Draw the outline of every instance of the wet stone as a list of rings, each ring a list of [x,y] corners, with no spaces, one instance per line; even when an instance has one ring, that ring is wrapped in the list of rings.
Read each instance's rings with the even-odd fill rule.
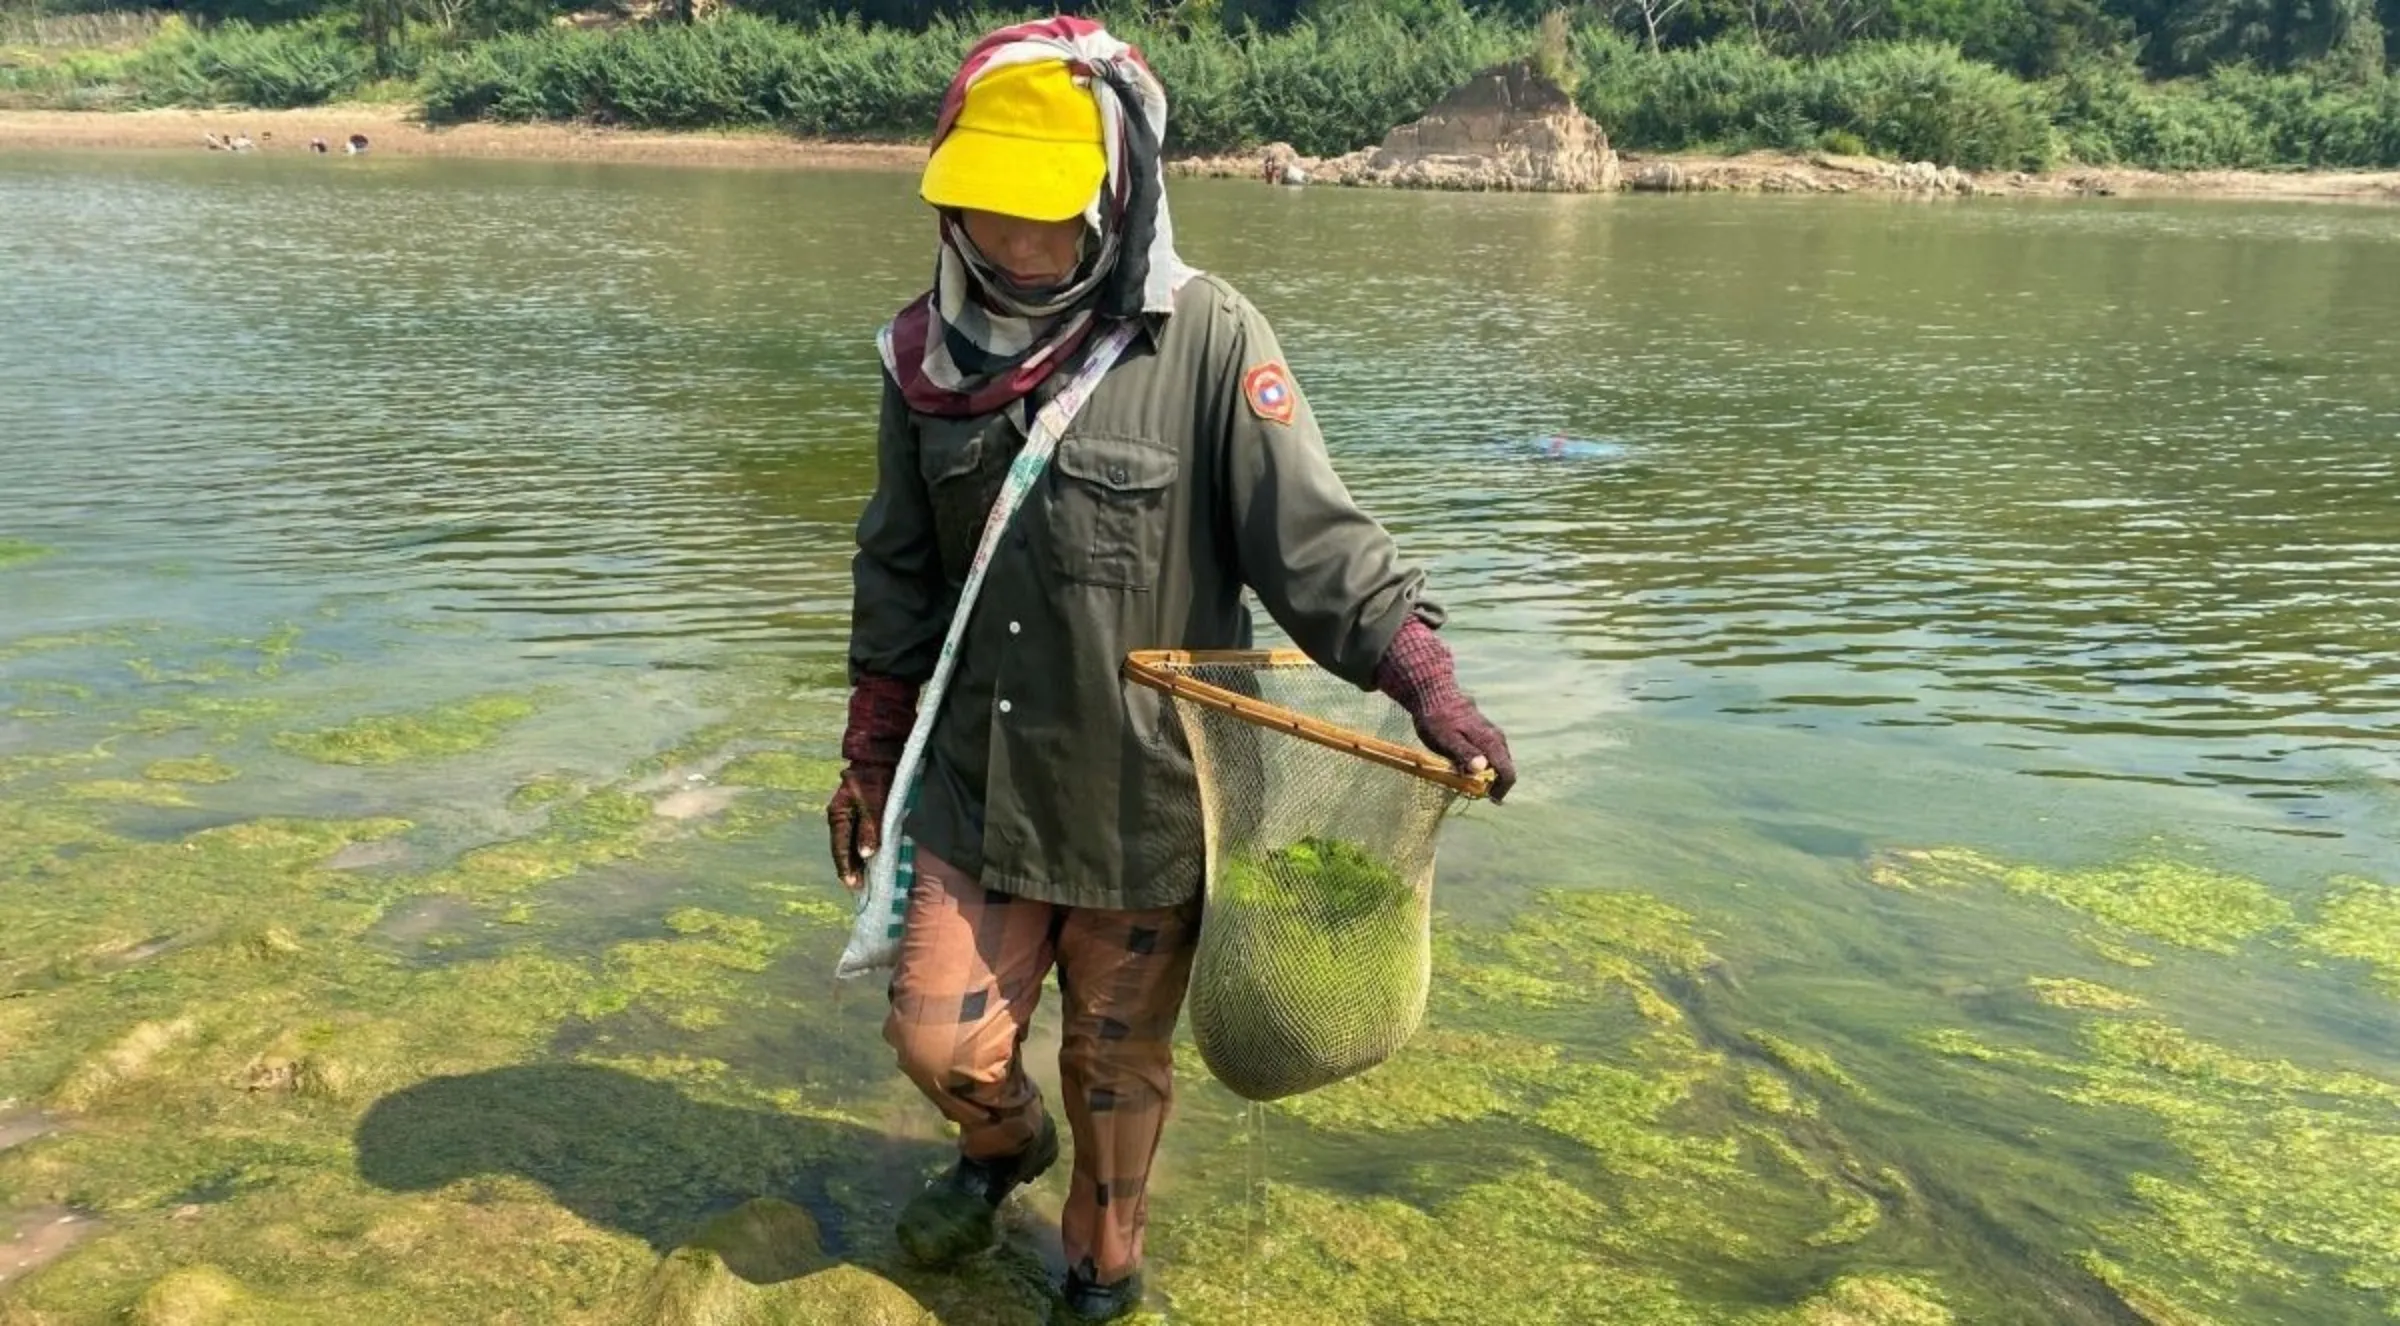
[[[0,1102],[0,1152],[4,1152],[47,1135],[56,1129],[56,1122],[49,1116],[37,1110],[18,1108],[11,1102]]]
[[[390,840],[367,842],[354,842],[345,845],[329,856],[323,863],[325,868],[333,870],[355,870],[402,863],[408,859],[409,851],[406,845]]]
[[[740,794],[737,788],[712,785],[701,785],[670,793],[653,803],[653,813],[662,818],[679,821],[689,821],[713,817],[732,805]]]
[[[0,1215],[0,1295],[17,1282],[68,1252],[98,1227],[95,1220],[64,1207],[38,1207],[12,1216]]]
[[[401,945],[423,944],[439,935],[463,931],[475,920],[473,905],[457,895],[441,894],[425,896],[396,906],[369,932],[385,942]]]

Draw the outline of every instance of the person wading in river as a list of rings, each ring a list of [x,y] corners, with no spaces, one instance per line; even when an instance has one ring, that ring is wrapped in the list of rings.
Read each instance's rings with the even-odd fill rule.
[[[1165,96],[1138,53],[1089,20],[1060,18],[996,30],[973,47],[946,94],[919,194],[939,215],[934,284],[886,327],[877,484],[857,524],[845,770],[827,812],[837,873],[855,891],[879,842],[884,804],[994,500],[1038,412],[1121,327],[1134,334],[1070,423],[994,553],[937,709],[923,776],[906,821],[916,874],[891,982],[886,1035],[904,1072],[959,1130],[959,1159],[906,1205],[896,1235],[910,1256],[939,1266],[993,1246],[1003,1199],[1057,1160],[1057,1126],[1019,1059],[1043,980],[1055,964],[1065,1017],[1058,1067],[1074,1157],[1062,1221],[1066,1306],[1081,1320],[1113,1320],[1140,1300],[1147,1178],[1172,1099],[1172,1038],[1190,973],[1204,863],[1193,836],[1164,829],[1195,814],[1193,767],[1160,697],[1119,680],[1128,650],[1251,646],[1245,586],[1317,663],[1363,689],[1380,689],[1408,710],[1426,746],[1468,770],[1492,769],[1495,802],[1516,780],[1505,738],[1460,690],[1425,581],[1335,475],[1313,416],[1264,317],[1227,283],[1188,268],[1175,252],[1160,162]]]

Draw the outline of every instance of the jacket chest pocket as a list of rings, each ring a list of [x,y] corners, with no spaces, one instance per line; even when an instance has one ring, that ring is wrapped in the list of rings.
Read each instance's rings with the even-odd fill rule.
[[[1158,443],[1122,437],[1082,435],[1062,438],[1052,462],[1057,475],[1050,488],[1049,534],[1057,572],[1071,581],[1119,588],[1148,589],[1156,583],[1166,543],[1172,493],[1180,470],[1177,451]]]
[[[980,425],[945,420],[923,426],[919,435],[919,466],[932,511],[935,538],[944,572],[954,585],[964,579],[1013,452],[1001,425],[988,421]]]

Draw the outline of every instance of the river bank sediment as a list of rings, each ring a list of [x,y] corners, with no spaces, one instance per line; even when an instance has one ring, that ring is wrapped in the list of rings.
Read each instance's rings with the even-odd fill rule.
[[[759,130],[655,131],[559,122],[428,125],[403,105],[357,104],[280,110],[0,111],[0,150],[207,151],[207,136],[249,138],[257,155],[305,154],[312,139],[323,139],[337,155],[353,133],[367,136],[370,155],[613,162],[778,168],[905,170],[922,163],[923,142],[814,140]],[[2400,202],[2400,171],[2162,171],[2073,165],[2040,172],[1973,172],[1847,156],[1758,152],[1729,156],[1626,152],[1618,188],[1629,191],[1786,194],[1883,193],[1926,196],[2153,197]],[[1262,178],[1265,152],[1185,157],[1170,166],[1181,177]]]

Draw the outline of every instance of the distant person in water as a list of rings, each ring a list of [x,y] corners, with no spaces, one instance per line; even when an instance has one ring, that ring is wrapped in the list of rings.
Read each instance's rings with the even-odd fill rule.
[[[313,153],[323,155],[329,152],[328,143],[321,137],[312,137],[308,149]]]
[[[369,141],[365,135],[354,132],[349,138],[347,144],[347,154],[352,155],[364,154],[368,151]]]
[[[1492,769],[1494,802],[1515,782],[1506,740],[1459,688],[1424,576],[1347,493],[1267,319],[1229,284],[1190,269],[1175,251],[1161,160],[1166,97],[1137,53],[1088,19],[1058,18],[998,30],[976,43],[945,95],[919,194],[936,211],[934,282],[884,329],[877,483],[857,526],[844,772],[827,812],[836,872],[855,890],[880,849],[886,802],[899,797],[914,865],[884,1030],[904,1072],[960,1133],[957,1161],[906,1204],[896,1234],[912,1258],[943,1265],[993,1246],[999,1206],[1059,1158],[1059,1128],[1020,1058],[1042,984],[1055,965],[1064,1007],[1059,1073],[1074,1159],[1061,1219],[1066,1320],[1111,1321],[1139,1304],[1149,1175],[1172,1103],[1173,1040],[1198,937],[1203,854],[1177,825],[1196,813],[1195,772],[1164,708],[1119,680],[1129,650],[1249,648],[1254,636],[1246,589],[1314,660],[1355,687],[1381,690],[1411,714],[1426,745],[1465,770]],[[1081,401],[1051,460],[995,542],[942,694],[925,695],[994,507],[1037,414]],[[915,794],[893,786],[921,706],[933,721]]]

